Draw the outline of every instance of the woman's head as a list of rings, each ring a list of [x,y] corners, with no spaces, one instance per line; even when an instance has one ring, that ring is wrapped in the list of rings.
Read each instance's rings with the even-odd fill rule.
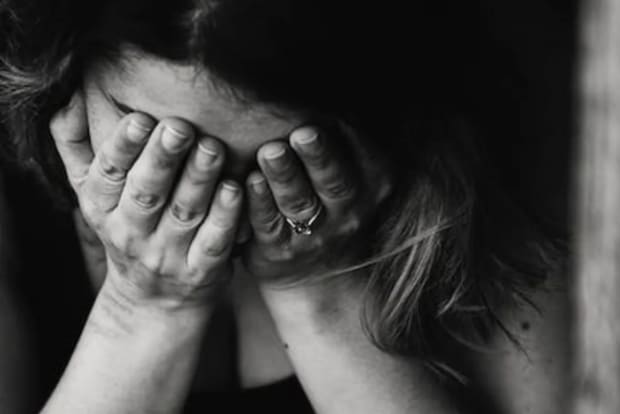
[[[231,163],[227,164],[237,178],[250,170],[254,151],[266,141],[284,137],[300,123],[347,123],[362,137],[374,137],[380,131],[381,145],[373,149],[401,157],[402,163],[410,168],[412,143],[395,137],[404,117],[432,106],[430,96],[437,96],[448,80],[430,76],[429,68],[436,72],[438,62],[431,62],[421,47],[439,41],[439,35],[447,29],[427,25],[428,13],[412,14],[405,19],[388,7],[379,9],[351,1],[224,0],[130,1],[109,0],[99,3],[100,10],[74,41],[67,73],[83,85],[90,116],[91,138],[96,146],[112,127],[115,102],[123,108],[141,110],[156,117],[175,116],[189,120],[200,131],[213,134],[228,146]],[[435,37],[433,42],[421,41],[421,33]],[[420,59],[410,59],[409,50],[419,54]],[[427,89],[436,78],[432,94]],[[374,146],[371,139],[364,144]]]
[[[487,308],[479,277],[471,270],[486,247],[471,236],[477,230],[471,209],[482,199],[476,184],[471,147],[451,126],[456,114],[464,111],[460,87],[471,72],[467,70],[472,47],[468,27],[471,23],[464,2],[427,0],[373,4],[348,0],[149,0],[111,0],[85,3],[80,1],[0,0],[0,19],[7,43],[2,46],[3,65],[0,75],[6,126],[22,152],[47,167],[47,177],[66,182],[47,129],[49,119],[79,87],[86,95],[92,139],[96,147],[123,112],[138,109],[156,117],[179,116],[191,122],[200,132],[220,137],[233,155],[236,175],[247,171],[256,147],[267,140],[280,138],[302,123],[343,123],[356,133],[357,144],[366,145],[388,157],[396,173],[395,194],[378,219],[383,224],[373,237],[375,254],[384,258],[375,265],[368,279],[370,303],[366,324],[379,344],[391,350],[428,352],[423,339],[434,339],[486,315]],[[464,313],[460,309],[484,309]]]
[[[320,120],[324,122],[343,121],[364,132],[381,131],[382,147],[390,148],[392,132],[399,129],[404,117],[426,112],[440,101],[444,107],[453,101],[442,96],[458,73],[442,77],[448,61],[458,62],[455,48],[448,52],[446,39],[458,31],[447,22],[431,18],[430,2],[421,1],[410,14],[401,6],[386,4],[379,7],[352,1],[303,0],[292,2],[284,0],[258,1],[254,0],[102,1],[83,6],[82,2],[70,0],[55,2],[53,7],[35,0],[14,7],[15,1],[5,0],[9,10],[16,10],[18,15],[36,15],[36,19],[22,19],[23,23],[37,22],[24,30],[30,50],[16,53],[24,58],[22,65],[40,77],[30,79],[32,88],[39,87],[41,104],[32,103],[34,94],[27,91],[21,95],[40,112],[41,108],[56,110],[83,81],[97,79],[89,74],[103,74],[120,79],[116,74],[132,75],[153,62],[157,68],[186,67],[188,73],[194,68],[196,79],[229,105],[247,113],[257,108],[297,122]],[[391,145],[398,148],[394,153],[399,156],[407,142],[401,140]],[[153,91],[152,85],[141,82],[132,85],[133,90],[143,87]],[[19,105],[19,90],[14,90],[12,105]],[[39,120],[50,115],[37,113]]]

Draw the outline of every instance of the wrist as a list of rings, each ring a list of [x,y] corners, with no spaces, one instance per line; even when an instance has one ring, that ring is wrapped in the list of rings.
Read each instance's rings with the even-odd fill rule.
[[[122,295],[106,280],[99,293],[69,364],[56,390],[48,402],[45,412],[179,412],[194,375],[200,353],[201,345],[212,312],[210,307],[196,308],[176,308],[172,311],[151,304],[137,303]]]
[[[169,276],[149,274],[144,274],[138,270],[128,270],[134,274],[127,274],[119,272],[116,267],[108,261],[107,272],[104,283],[108,292],[129,305],[166,313],[173,313],[204,309],[213,307],[220,296],[227,282],[223,281],[201,285],[189,282],[175,276]]]
[[[190,333],[197,330],[201,331],[208,321],[215,305],[208,301],[197,303],[179,303],[175,300],[168,300],[164,298],[148,298],[133,291],[123,283],[119,283],[110,277],[106,277],[103,285],[99,292],[89,319],[90,325],[105,333],[115,335],[134,335],[143,332],[151,333],[174,330],[180,333],[185,329]]]
[[[302,323],[321,329],[338,325],[344,321],[350,321],[352,316],[358,318],[363,296],[363,287],[359,280],[365,280],[363,274],[352,274],[341,277],[336,277],[327,281],[305,283],[301,283],[284,287],[270,284],[261,284],[260,289],[264,299],[277,323],[282,324],[298,325]]]

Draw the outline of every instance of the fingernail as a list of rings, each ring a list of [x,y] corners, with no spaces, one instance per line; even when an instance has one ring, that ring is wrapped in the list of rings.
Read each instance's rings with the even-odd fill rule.
[[[165,126],[162,135],[162,144],[166,150],[173,152],[179,151],[183,148],[186,141],[186,135],[182,132],[169,126]]]
[[[317,141],[318,136],[318,132],[313,128],[307,127],[296,129],[291,135],[292,140],[297,143],[304,146],[312,144]]]
[[[261,195],[265,193],[267,189],[265,179],[261,176],[259,177],[253,178],[250,182],[250,186],[253,192],[259,195]]]
[[[132,142],[139,143],[143,142],[149,133],[151,129],[149,126],[145,125],[134,119],[132,119],[129,123],[127,127],[127,136]]]
[[[220,195],[221,202],[225,205],[232,205],[234,201],[235,201],[239,194],[239,189],[237,185],[229,181],[224,181],[222,184]]]
[[[285,162],[286,158],[285,155],[286,151],[285,147],[281,146],[270,146],[265,149],[264,155],[265,159],[271,167],[279,169],[285,166]]]
[[[209,140],[203,140],[198,143],[198,147],[197,162],[199,166],[205,168],[209,166],[217,159],[218,155],[218,150],[216,146]]]

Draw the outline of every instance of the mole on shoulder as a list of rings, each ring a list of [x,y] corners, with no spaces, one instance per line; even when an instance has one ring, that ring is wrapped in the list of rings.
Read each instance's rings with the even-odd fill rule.
[[[289,348],[288,343],[284,342],[283,345],[285,349],[288,349]]]
[[[528,331],[530,328],[530,323],[527,321],[525,321],[521,323],[521,329],[524,331]]]

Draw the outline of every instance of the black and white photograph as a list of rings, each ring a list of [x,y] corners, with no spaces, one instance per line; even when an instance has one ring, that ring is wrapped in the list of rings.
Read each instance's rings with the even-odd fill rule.
[[[337,414],[620,414],[620,0],[423,0],[370,2],[341,0],[0,0],[0,414],[234,414],[238,413]]]

